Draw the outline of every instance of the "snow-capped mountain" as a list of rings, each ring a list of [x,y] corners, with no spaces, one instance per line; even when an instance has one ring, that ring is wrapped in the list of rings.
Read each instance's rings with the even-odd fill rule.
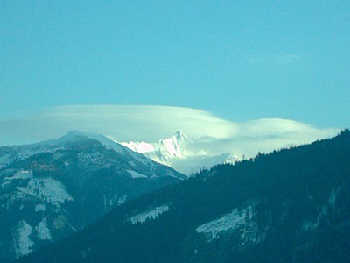
[[[171,168],[162,165],[147,158],[143,155],[135,152],[101,135],[89,134],[77,132],[70,132],[64,137],[31,145],[7,147],[0,147],[0,262],[5,263],[37,249],[41,246],[64,237],[73,232],[83,228],[108,212],[111,208],[140,195],[186,178]]]
[[[188,175],[197,172],[203,168],[209,168],[215,165],[225,163],[233,163],[240,158],[232,153],[213,154],[209,154],[206,151],[196,147],[197,140],[190,138],[180,131],[177,131],[174,135],[168,138],[160,139],[158,142],[152,143],[142,141],[138,142],[131,141],[129,142],[122,142],[120,143],[135,152],[141,153],[153,160],[165,165],[172,167],[180,172]]]
[[[188,154],[186,151],[186,145],[190,143],[189,139],[181,132],[177,131],[175,135],[169,138],[161,139],[156,143],[139,142],[135,142],[131,141],[127,143],[120,143],[129,148],[135,152],[142,153],[154,160],[169,166],[171,166],[174,159],[180,159],[185,158]]]

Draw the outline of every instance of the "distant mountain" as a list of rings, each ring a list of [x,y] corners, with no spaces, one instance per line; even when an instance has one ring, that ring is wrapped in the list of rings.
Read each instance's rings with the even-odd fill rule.
[[[173,168],[185,174],[189,175],[198,172],[202,169],[211,167],[218,164],[229,163],[233,163],[240,159],[232,153],[225,153],[217,155],[209,154],[200,150],[194,150],[197,141],[188,137],[181,131],[177,131],[174,136],[162,139],[155,143],[142,142],[136,142],[132,141],[128,142],[122,142],[120,143],[135,152],[141,153],[153,160]]]
[[[67,239],[47,247],[18,261],[18,263],[40,263],[53,262],[60,263],[107,262],[151,263],[160,262],[179,263],[234,262],[257,263],[308,263],[312,262],[325,263],[335,262],[340,263],[350,263],[350,166],[349,162],[350,150],[350,131],[345,131],[333,139],[317,141],[309,145],[277,151],[270,154],[259,154],[255,159],[241,161],[233,165],[219,165],[179,184],[173,185],[123,204],[115,209],[100,221]],[[28,230],[24,223],[21,228]]]
[[[60,239],[74,232],[82,229],[107,213],[114,207],[141,195],[155,190],[166,185],[180,181],[186,177],[171,168],[164,166],[128,149],[101,135],[89,134],[78,132],[71,132],[61,138],[31,145],[7,147],[0,147],[0,262],[5,263],[38,249],[39,247]]]

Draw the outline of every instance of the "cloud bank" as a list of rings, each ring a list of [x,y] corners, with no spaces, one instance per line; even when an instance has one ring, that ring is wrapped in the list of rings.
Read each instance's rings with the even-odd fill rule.
[[[193,146],[195,151],[206,152],[210,155],[228,153],[244,154],[249,157],[259,152],[266,152],[286,146],[304,144],[322,138],[327,138],[335,135],[340,131],[336,129],[321,129],[302,123],[287,119],[271,118],[252,120],[241,123],[234,122],[217,117],[206,111],[180,107],[140,105],[72,105],[52,108],[30,117],[20,119],[4,120],[0,121],[0,145],[13,145],[26,144],[59,137],[71,130],[76,130],[99,133],[112,137],[119,141],[138,141],[155,142],[162,138],[172,136],[178,129],[197,142]]]

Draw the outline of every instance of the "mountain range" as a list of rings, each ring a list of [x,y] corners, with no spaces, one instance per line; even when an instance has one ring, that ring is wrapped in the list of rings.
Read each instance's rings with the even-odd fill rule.
[[[171,168],[160,164],[147,158],[143,155],[135,152],[101,135],[76,132],[71,132],[58,139],[46,141],[31,145],[4,147],[0,147],[0,263],[6,263],[27,254],[55,241],[66,237],[76,231],[80,231],[107,213],[114,207],[118,206],[141,195],[182,180],[188,178]]]
[[[19,259],[16,263],[72,262],[76,263],[91,262],[138,262],[153,263],[170,262],[196,263],[223,262],[268,263],[272,262],[287,263],[307,263],[311,262],[326,263],[334,262],[341,263],[350,262],[350,238],[350,167],[349,163],[350,149],[350,131],[345,130],[333,139],[320,140],[308,145],[279,150],[268,154],[258,154],[254,159],[238,161],[234,164],[219,165],[199,173],[182,182],[168,186],[126,202],[114,208],[105,216],[91,225],[65,239]]]

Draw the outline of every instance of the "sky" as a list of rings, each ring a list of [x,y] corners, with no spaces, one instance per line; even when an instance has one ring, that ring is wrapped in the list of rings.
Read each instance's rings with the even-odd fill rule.
[[[0,0],[0,117],[2,128],[15,118],[33,118],[68,105],[137,105],[163,105],[204,111],[226,121],[240,123],[269,118],[292,120],[321,129],[343,128],[350,127],[348,110],[350,103],[350,51],[350,2],[346,0],[334,0],[284,1],[280,0],[224,1],[183,1],[138,1],[68,1]],[[160,111],[167,108],[155,107]]]

